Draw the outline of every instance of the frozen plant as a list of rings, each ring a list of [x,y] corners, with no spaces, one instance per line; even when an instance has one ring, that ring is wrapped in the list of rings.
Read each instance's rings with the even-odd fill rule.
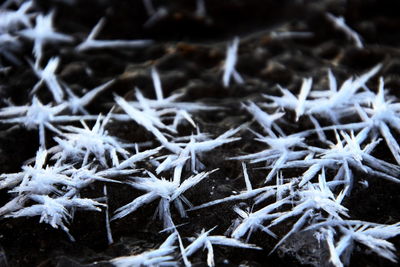
[[[214,258],[213,245],[226,246],[234,247],[238,248],[255,249],[262,249],[254,245],[245,243],[244,243],[236,239],[231,238],[221,235],[210,235],[210,232],[215,229],[215,227],[207,231],[203,229],[197,238],[190,238],[191,244],[185,248],[185,253],[187,257],[189,257],[199,250],[207,249],[207,265],[211,267],[211,266],[215,266]]]
[[[174,260],[174,256],[172,255],[175,251],[176,246],[174,246],[175,241],[176,242],[178,234],[177,232],[173,232],[160,246],[159,248],[151,251],[147,251],[137,255],[119,257],[111,260],[110,263],[117,267],[145,266],[177,266],[178,263]]]
[[[133,48],[147,46],[153,42],[150,40],[97,40],[95,39],[100,32],[104,26],[105,22],[105,18],[102,18],[95,26],[85,40],[75,48],[78,52],[96,49],[110,49]]]
[[[156,213],[158,213],[160,219],[163,221],[164,229],[171,229],[175,226],[172,219],[170,208],[171,203],[173,203],[177,209],[181,217],[186,217],[186,211],[184,207],[184,204],[191,206],[190,202],[186,198],[183,193],[196,185],[216,170],[209,172],[203,172],[189,177],[181,183],[178,183],[174,181],[170,181],[163,178],[159,178],[149,172],[148,173],[149,177],[145,178],[137,177],[132,178],[133,181],[128,183],[133,187],[139,190],[147,192],[145,194],[135,199],[131,202],[117,209],[115,214],[112,219],[113,220],[121,218],[135,211],[142,206],[150,203],[159,199],[159,204]]]

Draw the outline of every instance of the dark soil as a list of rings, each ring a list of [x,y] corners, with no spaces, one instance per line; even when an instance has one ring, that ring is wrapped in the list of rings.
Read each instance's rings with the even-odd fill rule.
[[[250,116],[240,109],[241,102],[248,100],[259,100],[263,93],[276,94],[276,83],[296,92],[304,77],[312,77],[316,89],[327,84],[326,72],[330,67],[340,83],[352,75],[363,73],[378,63],[384,63],[378,76],[384,76],[387,87],[393,95],[400,96],[400,17],[398,13],[400,2],[387,0],[311,1],[264,1],[254,0],[206,1],[207,17],[198,17],[194,14],[195,1],[180,0],[168,1],[153,1],[157,6],[164,5],[170,12],[167,16],[150,27],[142,27],[148,18],[141,1],[130,1],[93,0],[79,1],[73,6],[57,1],[37,0],[38,9],[43,11],[56,10],[55,24],[58,31],[68,33],[83,40],[100,18],[107,17],[106,25],[99,39],[154,39],[155,43],[145,48],[126,50],[107,50],[76,53],[73,48],[77,43],[69,45],[46,45],[43,62],[55,55],[61,56],[61,65],[58,72],[60,78],[72,88],[91,88],[116,77],[116,83],[87,108],[92,113],[107,113],[112,104],[113,94],[132,97],[135,87],[139,87],[146,97],[155,98],[149,70],[154,64],[159,71],[166,97],[177,90],[187,93],[183,100],[204,102],[224,107],[221,111],[195,114],[194,118],[202,131],[216,135],[250,120]],[[107,244],[104,212],[76,212],[70,231],[77,241],[72,243],[63,231],[38,223],[38,218],[0,219],[0,266],[109,266],[108,260],[115,257],[137,253],[159,246],[166,236],[159,221],[151,220],[156,206],[154,203],[111,224],[115,244]],[[215,247],[216,266],[294,266],[319,262],[320,266],[328,266],[326,250],[320,248],[313,250],[307,234],[296,235],[279,252],[267,255],[278,241],[257,231],[249,241],[262,247],[264,251],[251,251],[221,247]],[[209,169],[220,168],[211,177],[186,194],[195,205],[230,195],[232,191],[240,191],[245,188],[239,162],[223,160],[227,157],[258,151],[251,134],[243,133],[242,140],[219,148],[203,156],[203,162]],[[358,185],[344,204],[351,212],[351,218],[388,224],[400,221],[400,186],[374,177],[361,177],[369,180],[370,187],[366,189]],[[17,127],[7,131],[10,125],[0,125],[0,173],[18,172],[25,161],[35,156],[38,145],[38,133]],[[189,218],[184,219],[174,216],[176,224],[186,223],[179,231],[184,238],[218,225],[213,234],[223,234],[236,216],[232,210],[233,202],[203,210],[190,212]],[[7,74],[0,74],[0,97],[18,105],[30,102],[29,89],[38,81],[28,64],[11,67]],[[222,86],[222,66],[227,45],[237,35],[241,39],[237,69],[247,82],[227,89]],[[142,142],[153,138],[148,132],[133,123],[112,122],[109,126],[109,133],[127,142]],[[344,16],[348,24],[363,37],[365,48],[359,49],[326,19],[325,12]],[[111,212],[138,196],[138,192],[126,185],[107,184]],[[366,247],[352,255],[351,266],[398,266],[373,254],[365,254]],[[278,31],[306,31],[314,33],[312,38],[273,39],[270,33]],[[81,193],[86,197],[102,197],[103,185],[99,183]],[[288,134],[309,128],[310,122],[305,119],[294,125],[285,125]],[[264,170],[254,170],[252,165],[249,169],[255,185],[262,185],[265,175]],[[376,152],[378,158],[391,161],[393,157],[382,143]],[[23,52],[17,55],[22,62],[31,55],[32,44],[25,41]],[[191,260],[194,266],[205,266],[205,256],[199,253]],[[291,228],[291,224],[273,230],[281,237]],[[0,195],[0,206],[11,198],[5,190]],[[45,89],[38,92],[44,102],[52,100]],[[192,132],[188,125],[180,128],[181,135]],[[400,238],[390,240],[400,252]],[[374,78],[369,82],[370,88],[376,88],[378,78]],[[299,175],[299,170],[291,170],[288,175]]]

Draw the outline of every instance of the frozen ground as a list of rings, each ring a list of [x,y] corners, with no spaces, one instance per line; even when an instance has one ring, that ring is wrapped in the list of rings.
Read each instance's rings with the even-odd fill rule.
[[[10,0],[0,6],[0,169],[0,255],[1,266],[207,266],[296,266],[301,264],[319,266],[397,266],[400,246],[399,178],[400,170],[400,130],[399,73],[400,69],[398,4],[394,1],[178,1],[102,1],[88,0],[28,1]]]

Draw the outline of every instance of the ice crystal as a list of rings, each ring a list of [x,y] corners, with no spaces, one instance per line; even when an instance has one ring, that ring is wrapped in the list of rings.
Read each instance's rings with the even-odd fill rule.
[[[73,194],[68,194],[68,188],[73,188],[82,187],[74,175],[69,176],[71,165],[54,166],[46,164],[48,152],[40,148],[36,155],[34,166],[26,165],[22,167],[22,171],[18,173],[8,174],[1,174],[1,188],[10,188],[9,193],[13,194],[18,193],[15,198],[10,201],[1,208],[1,213],[8,217],[12,217],[41,216],[40,222],[44,222],[50,224],[53,228],[61,227],[64,231],[68,233],[68,229],[65,224],[72,216],[69,210],[76,208],[100,211],[99,206],[105,206],[91,199],[85,199],[77,197],[77,192],[74,188]],[[31,204],[28,200],[32,201],[37,204]],[[95,175],[91,175],[92,180]],[[81,174],[79,178],[83,178]]]
[[[364,46],[358,33],[356,32],[347,25],[343,17],[337,17],[329,13],[326,14],[326,15],[329,20],[333,23],[335,27],[343,31],[349,38],[353,40],[355,45],[359,48],[363,48]]]
[[[242,160],[250,160],[250,163],[267,162],[267,166],[271,169],[266,178],[266,182],[270,181],[283,166],[288,162],[300,159],[310,154],[310,151],[304,149],[306,146],[303,142],[305,138],[297,136],[273,137],[265,137],[260,135],[256,140],[268,144],[270,148],[266,149],[262,151],[242,156],[234,157],[231,159]],[[304,148],[299,151],[295,151],[294,148]]]
[[[237,36],[230,45],[228,45],[224,67],[223,82],[223,86],[225,87],[229,87],[231,76],[238,84],[244,83],[244,81],[240,74],[239,74],[235,68],[235,67],[237,60],[237,56],[239,44],[239,39]]]
[[[155,100],[144,97],[140,90],[136,88],[136,95],[137,101],[129,101],[128,103],[133,106],[133,107],[145,112],[152,113],[156,116],[159,116],[161,120],[172,120],[171,128],[176,130],[179,123],[183,119],[190,123],[193,127],[197,127],[191,116],[190,112],[196,112],[219,109],[215,107],[199,103],[186,102],[178,101],[179,98],[183,97],[183,93],[179,93],[173,94],[168,97],[164,97],[163,92],[161,81],[160,77],[155,67],[151,68],[151,75],[156,96]]]
[[[101,93],[105,90],[109,88],[114,82],[115,81],[114,79],[109,81],[90,90],[82,96],[80,97],[76,96],[74,92],[69,88],[67,86],[66,91],[69,97],[68,102],[68,106],[71,110],[73,114],[77,114],[79,112],[82,114],[88,115],[90,113],[84,108],[88,105]]]
[[[349,264],[351,256],[356,244],[361,244],[369,248],[370,251],[393,262],[397,262],[397,258],[394,252],[395,248],[394,245],[386,240],[400,235],[400,223],[386,225],[354,220],[332,220],[313,225],[304,230],[318,230],[327,243],[329,248],[330,256],[330,262],[337,267],[341,267]]]
[[[0,10],[0,34],[12,32],[16,30],[22,26],[29,28],[32,26],[30,20],[31,15],[26,13],[31,9],[32,5],[32,1],[27,1],[21,5],[17,10],[11,10],[3,9],[5,10]]]
[[[86,210],[101,211],[99,207],[104,205],[102,204],[90,199],[75,198],[71,198],[63,197],[52,198],[46,195],[29,195],[31,200],[37,203],[6,215],[6,217],[25,217],[40,216],[40,222],[43,222],[49,224],[54,228],[58,228],[59,227],[69,235],[69,230],[65,224],[73,217],[68,209],[77,208]],[[73,240],[72,236],[68,235],[72,238]]]
[[[89,161],[89,156],[92,155],[99,161],[102,166],[108,166],[107,161],[107,154],[112,161],[114,166],[119,166],[119,159],[118,154],[126,158],[129,153],[124,149],[122,147],[115,137],[109,136],[105,127],[110,119],[111,114],[103,118],[101,114],[92,128],[89,128],[85,122],[81,121],[83,128],[80,128],[72,126],[63,126],[59,127],[64,131],[60,135],[60,137],[55,137],[55,141],[58,143],[59,151],[54,157],[63,160],[67,158],[71,158],[76,161],[82,161],[82,165],[86,165]]]
[[[357,139],[359,143],[363,143],[370,135],[375,136],[378,131],[382,137],[383,137],[390,151],[398,164],[400,164],[400,146],[391,132],[390,127],[400,132],[400,107],[399,103],[393,103],[393,99],[385,99],[384,81],[381,76],[379,83],[378,93],[371,98],[371,105],[355,105],[356,110],[362,121],[353,123],[337,125],[336,128],[351,130],[358,130]],[[326,127],[323,129],[329,129],[333,127]]]
[[[44,69],[40,69],[40,67],[36,66],[32,66],[35,72],[35,73],[40,80],[39,81],[34,87],[32,90],[32,93],[37,93],[35,92],[39,89],[43,82],[45,83],[47,87],[50,91],[54,99],[57,103],[61,103],[63,99],[64,95],[64,92],[55,74],[56,71],[61,60],[57,57],[55,57],[50,59]]]
[[[20,51],[22,45],[21,44],[17,37],[11,35],[7,33],[3,33],[5,34],[0,34],[0,54],[2,55],[9,61],[15,65],[20,65],[22,64],[20,60],[14,55],[14,53]],[[0,63],[0,67],[3,67],[2,63]]]
[[[341,134],[344,139],[343,142],[338,134],[336,134],[337,143],[332,145],[330,149],[325,149],[313,147],[309,147],[310,150],[317,153],[316,158],[298,161],[293,161],[284,165],[283,168],[304,167],[308,167],[307,171],[303,173],[301,181],[299,185],[302,186],[312,179],[323,167],[337,170],[335,179],[343,179],[350,190],[353,185],[353,174],[350,167],[357,169],[365,173],[372,174],[399,184],[399,181],[396,177],[400,170],[398,166],[385,162],[374,157],[370,154],[374,146],[376,146],[377,142],[372,142],[361,149],[356,137],[352,132],[350,136],[346,132],[341,132]]]
[[[85,40],[75,48],[79,52],[83,51],[97,49],[111,49],[132,48],[147,46],[153,42],[150,40],[97,40],[95,39],[98,35],[104,26],[105,22],[105,18],[102,18],[95,26],[92,30],[88,36],[86,40]]]
[[[37,15],[34,28],[20,30],[19,34],[29,39],[34,40],[34,46],[33,51],[36,58],[36,65],[39,64],[42,57],[43,50],[43,46],[47,43],[60,42],[72,42],[73,38],[68,35],[54,31],[53,23],[54,15],[54,10],[45,16],[41,14]]]
[[[135,199],[131,202],[116,210],[116,213],[112,219],[113,220],[121,218],[135,211],[142,206],[157,200],[159,199],[159,204],[157,210],[159,217],[164,222],[164,229],[170,229],[174,227],[174,225],[171,214],[170,207],[171,203],[175,205],[181,217],[186,217],[186,211],[183,204],[191,205],[189,201],[185,197],[183,193],[196,185],[216,170],[209,172],[203,172],[189,177],[181,183],[178,183],[174,181],[170,181],[163,178],[159,178],[149,172],[148,173],[149,177],[145,178],[137,177],[132,178],[133,182],[128,183],[133,187],[139,190],[147,192],[147,193]]]
[[[209,233],[215,229],[215,227],[210,230],[206,231],[203,229],[197,238],[192,238],[192,243],[187,247],[185,249],[186,256],[190,257],[192,255],[199,250],[203,249],[207,249],[208,253],[207,254],[207,265],[211,267],[211,266],[215,266],[214,257],[213,245],[226,246],[241,248],[254,249],[260,249],[259,247],[250,244],[244,243],[236,239],[230,238],[220,235],[211,235]]]
[[[114,266],[119,267],[142,266],[176,266],[178,263],[174,259],[173,254],[175,250],[175,246],[173,246],[176,241],[178,233],[174,232],[161,244],[159,248],[151,251],[147,251],[137,255],[119,257],[115,258],[110,261]]]
[[[359,77],[347,79],[338,90],[336,80],[332,73],[328,71],[329,85],[329,90],[315,91],[310,91],[311,80],[303,80],[302,91],[297,99],[288,89],[280,88],[283,95],[279,97],[277,96],[265,95],[266,98],[271,100],[273,102],[269,105],[296,111],[296,118],[299,118],[302,114],[321,116],[331,119],[334,123],[338,123],[341,118],[355,112],[354,104],[359,103],[357,104],[367,103],[371,100],[372,94],[370,91],[360,91],[359,88],[364,88],[367,81],[376,74],[377,74],[381,67],[381,65],[379,64]],[[312,99],[306,99],[307,91]]]
[[[53,124],[58,123],[66,122],[77,121],[84,119],[95,119],[91,116],[78,116],[62,115],[60,114],[68,107],[68,103],[62,103],[54,106],[50,104],[43,105],[35,95],[32,99],[31,105],[15,106],[5,107],[0,110],[0,117],[7,117],[0,120],[0,122],[4,123],[13,124],[20,124],[24,125],[28,129],[39,129],[39,138],[40,144],[43,148],[45,145],[45,128],[46,128],[60,135],[61,135],[61,131],[56,128]]]
[[[285,135],[282,130],[275,122],[277,120],[284,116],[285,113],[279,112],[272,114],[268,114],[268,113],[264,111],[254,103],[252,102],[247,103],[249,104],[243,104],[243,106],[248,112],[252,114],[256,121],[262,126],[264,131],[268,134],[273,137],[277,136],[276,135],[273,130],[274,129],[280,133],[281,135]]]

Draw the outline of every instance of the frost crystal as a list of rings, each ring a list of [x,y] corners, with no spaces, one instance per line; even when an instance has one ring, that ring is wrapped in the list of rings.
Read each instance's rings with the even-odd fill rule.
[[[63,160],[67,158],[71,158],[76,161],[82,161],[82,165],[86,165],[89,161],[89,156],[93,154],[102,166],[108,166],[107,161],[107,154],[112,161],[114,166],[120,165],[119,164],[118,154],[126,158],[128,154],[128,152],[122,148],[120,143],[113,137],[108,135],[105,127],[110,118],[111,114],[104,118],[100,115],[91,130],[84,121],[81,121],[83,128],[80,128],[72,126],[62,126],[63,133],[60,134],[60,137],[55,137],[55,140],[58,144],[58,148],[59,152],[55,155],[55,158]]]
[[[359,35],[352,29],[347,25],[346,25],[345,21],[343,17],[337,17],[329,13],[326,14],[326,15],[329,20],[333,23],[334,23],[335,27],[336,27],[344,32],[349,38],[353,40],[356,46],[356,47],[361,48],[365,47],[364,46]]]
[[[72,209],[78,208],[87,210],[102,211],[99,207],[105,205],[90,199],[79,198],[75,189],[73,194],[68,194],[68,188],[77,188],[79,185],[76,179],[68,175],[68,170],[72,167],[68,165],[56,166],[46,165],[48,151],[40,149],[36,155],[34,166],[26,165],[22,167],[22,172],[11,174],[1,174],[1,188],[14,187],[8,192],[13,194],[17,193],[17,196],[0,209],[0,213],[7,217],[22,217],[41,216],[40,221],[50,224],[54,228],[60,227],[68,234],[68,229],[65,225],[72,217]],[[37,204],[31,204],[32,201]]]
[[[149,251],[136,255],[119,257],[115,258],[110,261],[114,266],[119,267],[142,266],[176,266],[177,264],[172,255],[175,250],[175,246],[173,245],[176,241],[178,234],[175,232],[169,236],[159,248],[152,251]]]
[[[244,80],[236,70],[235,67],[237,61],[237,57],[239,42],[239,38],[237,37],[233,40],[232,44],[229,45],[227,49],[225,62],[224,67],[223,82],[223,86],[225,87],[229,87],[231,77],[233,76],[234,80],[239,84],[244,83]]]
[[[171,203],[173,203],[177,209],[181,217],[187,217],[184,207],[184,203],[191,206],[190,202],[185,197],[183,193],[196,185],[216,170],[209,172],[204,172],[191,176],[181,183],[178,183],[174,181],[170,181],[163,178],[159,178],[148,171],[149,178],[142,178],[138,177],[132,178],[133,182],[128,183],[133,187],[139,190],[147,192],[147,193],[135,199],[130,203],[116,210],[116,213],[112,219],[113,220],[121,218],[135,211],[142,206],[150,203],[158,199],[159,199],[159,204],[156,212],[158,213],[159,217],[164,223],[164,229],[170,229],[175,227],[171,216],[170,207]]]
[[[6,217],[25,217],[40,216],[40,222],[43,222],[49,224],[54,228],[58,228],[59,227],[63,230],[69,235],[69,230],[65,225],[72,217],[71,212],[67,209],[76,208],[87,210],[100,211],[102,210],[97,206],[104,206],[104,205],[95,201],[90,199],[72,198],[60,197],[56,198],[52,198],[46,195],[31,195],[29,198],[37,203],[39,203],[19,210],[6,215]],[[72,236],[69,237],[73,240]]]
[[[83,114],[87,115],[90,113],[84,108],[88,105],[101,93],[105,90],[109,88],[114,82],[114,79],[109,81],[90,90],[85,94],[81,97],[76,96],[71,89],[67,87],[66,90],[67,93],[69,98],[68,101],[68,105],[71,110],[73,114],[75,114],[79,112]]]
[[[43,46],[47,43],[60,42],[72,42],[73,38],[68,35],[60,33],[54,31],[53,24],[54,10],[45,16],[41,14],[37,15],[35,23],[35,27],[31,29],[25,29],[20,31],[19,34],[29,39],[34,40],[34,46],[33,51],[36,58],[36,62],[35,66],[39,64],[42,57],[43,50]]]
[[[64,103],[54,106],[50,105],[52,104],[43,105],[38,98],[34,95],[31,105],[5,107],[0,110],[0,117],[15,117],[13,118],[9,118],[1,119],[0,122],[4,123],[13,124],[20,124],[24,125],[28,129],[39,129],[39,138],[40,144],[43,148],[45,145],[45,128],[46,128],[60,135],[61,135],[61,131],[56,128],[52,123],[58,123],[76,121],[84,119],[94,119],[93,116],[80,116],[58,115],[62,112],[67,108],[68,104]]]
[[[150,40],[94,40],[100,32],[104,26],[105,22],[105,18],[102,18],[95,26],[88,36],[86,40],[76,47],[76,50],[80,52],[83,51],[97,49],[105,49],[109,48],[113,49],[128,48],[133,48],[147,46],[153,42]]]
[[[187,248],[186,246],[185,252],[188,257],[192,255],[199,250],[203,249],[207,249],[208,253],[207,254],[207,265],[211,267],[211,266],[215,266],[214,258],[213,245],[218,245],[242,248],[253,249],[260,249],[259,247],[250,244],[244,243],[236,239],[230,238],[220,235],[209,235],[215,228],[205,232],[204,228],[196,239],[192,238],[192,242]]]
[[[28,1],[24,3],[17,9],[19,10],[0,10],[0,35],[4,33],[8,33],[17,30],[20,26],[24,26],[29,28],[31,27],[30,16],[31,15],[27,14],[27,13],[32,6],[32,1]]]
[[[51,58],[44,69],[41,69],[37,66],[32,66],[34,69],[35,73],[38,77],[40,79],[38,83],[33,87],[32,93],[37,93],[35,92],[39,89],[43,82],[44,82],[50,91],[53,96],[54,100],[58,103],[61,103],[64,96],[64,92],[60,85],[55,73],[58,67],[59,63],[59,58],[57,57],[53,57],[55,58]]]

